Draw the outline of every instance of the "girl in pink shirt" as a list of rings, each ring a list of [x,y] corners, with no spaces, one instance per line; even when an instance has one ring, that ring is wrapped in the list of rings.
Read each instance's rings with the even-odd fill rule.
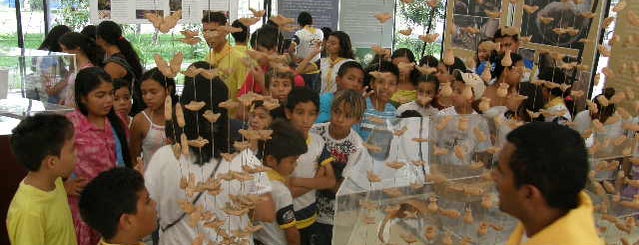
[[[75,99],[77,110],[66,115],[73,124],[75,131],[75,143],[77,162],[72,178],[65,183],[73,218],[79,245],[96,245],[99,241],[100,235],[81,220],[78,204],[79,195],[86,184],[102,172],[120,165],[130,166],[130,156],[128,152],[126,127],[113,109],[113,87],[110,76],[100,68],[93,67],[80,70],[76,76]]]

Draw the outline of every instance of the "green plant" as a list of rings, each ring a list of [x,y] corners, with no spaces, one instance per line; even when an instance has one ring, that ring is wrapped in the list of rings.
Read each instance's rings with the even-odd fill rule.
[[[78,31],[80,30],[89,23],[89,5],[87,0],[60,0],[61,9],[58,10],[57,15],[59,17],[54,20],[54,24],[63,24],[68,26],[73,29]]]
[[[434,33],[435,29],[436,23],[444,18],[445,14],[445,3],[440,3],[434,8],[428,6],[428,1],[422,0],[423,1],[418,1],[408,4],[400,4],[398,8],[398,14],[406,21],[408,25],[416,29],[415,27],[420,27],[430,32],[428,33]],[[409,48],[418,58],[422,55],[434,55],[438,57],[441,51],[441,43],[435,43],[425,44],[420,40],[410,36],[397,35],[395,41],[395,48]]]

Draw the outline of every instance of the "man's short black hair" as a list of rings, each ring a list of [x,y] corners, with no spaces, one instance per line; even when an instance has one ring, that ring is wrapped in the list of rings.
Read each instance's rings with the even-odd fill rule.
[[[270,50],[276,49],[277,50],[279,42],[283,42],[283,36],[279,33],[278,29],[271,26],[263,26],[254,32],[251,36],[251,41],[250,39],[251,46],[255,49],[257,49],[258,45]]]
[[[273,131],[270,140],[264,142],[264,144],[259,144],[262,150],[263,156],[272,156],[277,159],[278,162],[284,158],[292,156],[298,156],[307,152],[307,145],[302,133],[294,128],[289,121],[281,119],[277,119],[269,126]]]
[[[241,43],[246,43],[249,35],[248,33],[249,33],[248,27],[243,24],[238,20],[236,20],[230,25],[233,27],[240,28],[243,30],[240,32],[231,33],[231,34],[236,42]]]
[[[515,150],[510,160],[509,165],[513,173],[516,187],[524,185],[532,185],[539,189],[549,206],[566,211],[575,208],[579,205],[578,195],[585,187],[589,170],[587,151],[582,138],[578,132],[568,127],[549,122],[532,122],[515,129],[507,135],[507,140],[515,146]]]
[[[72,139],[74,133],[74,129],[72,124],[65,116],[57,114],[50,114],[41,113],[24,118],[12,131],[12,135],[10,141],[11,149],[16,158],[16,160],[30,171],[39,171],[42,161],[48,156],[60,156],[65,141]]]
[[[220,25],[226,25],[228,21],[228,19],[223,11],[205,11],[203,15],[202,22],[203,23],[217,23]]]
[[[83,220],[92,228],[97,231],[106,239],[111,239],[117,234],[120,217],[124,214],[137,214],[137,202],[140,197],[137,194],[145,188],[143,176],[134,169],[121,167],[117,167],[104,172],[100,174],[88,184],[82,192],[80,197],[79,204],[80,212]]]
[[[346,61],[348,62],[344,62],[340,67],[338,71],[337,76],[340,77],[344,76],[349,69],[353,68],[361,70],[363,73],[364,71],[361,65],[361,64],[356,61]]]
[[[303,27],[308,25],[312,25],[313,24],[313,20],[311,14],[307,12],[302,12],[298,15],[297,22],[298,24]]]
[[[317,111],[319,111],[319,94],[306,87],[294,87],[287,98],[286,109],[293,110],[297,104],[302,103],[308,102],[312,102],[316,107]]]

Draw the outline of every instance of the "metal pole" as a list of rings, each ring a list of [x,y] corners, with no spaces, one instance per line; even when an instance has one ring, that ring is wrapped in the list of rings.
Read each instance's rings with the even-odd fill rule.
[[[24,40],[22,26],[21,9],[20,2],[19,0],[15,0],[16,17],[17,25],[17,29],[18,47],[20,48],[24,48]]]
[[[45,32],[45,36],[49,33],[50,29],[50,11],[49,7],[48,2],[47,0],[42,0],[43,6],[43,13]]]
[[[594,58],[593,63],[591,69],[591,76],[590,81],[594,81],[594,78],[597,73],[597,69],[599,58],[600,57],[599,52],[596,52]],[[611,1],[606,1],[605,6],[602,11],[604,11],[602,14],[604,18],[608,17],[611,3]],[[599,34],[599,38],[596,43],[602,43],[604,39],[605,33],[605,29],[601,29]],[[594,87],[594,83],[591,83],[588,90],[587,98],[590,98],[592,95]],[[596,4],[593,5],[592,11],[593,13],[598,4],[598,1],[595,1]],[[590,29],[590,27],[594,21],[592,19],[589,27]],[[581,62],[580,58],[577,62]],[[584,44],[584,48],[580,49],[582,50],[586,47],[585,46]],[[581,57],[581,52],[584,52],[582,51],[581,50],[580,55]],[[573,77],[575,76],[577,75],[573,75]],[[601,17],[600,20],[602,19]]]

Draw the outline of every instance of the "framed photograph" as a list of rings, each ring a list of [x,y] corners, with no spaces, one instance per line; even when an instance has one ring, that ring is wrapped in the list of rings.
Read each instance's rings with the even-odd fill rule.
[[[492,39],[492,38],[499,27],[499,20],[485,17],[472,16],[466,15],[455,15],[453,20],[456,27],[455,33],[452,37],[452,43],[453,47],[474,51],[476,51],[478,45],[481,40],[488,39]],[[474,34],[466,31],[469,27],[475,28],[479,30],[479,33]]]
[[[592,11],[592,0],[584,0],[582,4],[566,3],[559,1],[547,1],[525,0],[525,4],[532,6],[537,6],[538,8],[535,12],[531,13],[524,11],[522,17],[521,36],[530,36],[532,43],[575,49],[582,49],[585,45],[578,41],[583,38],[587,37],[591,19],[584,16]]]

